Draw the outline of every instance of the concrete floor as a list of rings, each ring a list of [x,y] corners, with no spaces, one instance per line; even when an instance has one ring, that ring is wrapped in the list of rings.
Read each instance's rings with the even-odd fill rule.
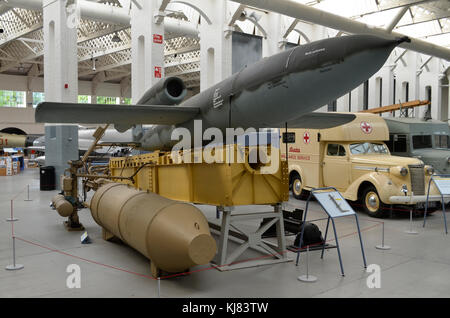
[[[346,276],[340,277],[337,250],[333,249],[326,251],[324,259],[320,260],[320,252],[310,252],[310,272],[319,278],[316,283],[302,283],[297,280],[297,276],[304,274],[306,257],[302,257],[299,267],[292,262],[226,272],[222,272],[212,269],[196,272],[190,275],[161,281],[161,297],[415,297],[450,297],[450,236],[444,235],[442,213],[437,212],[431,216],[425,230],[421,226],[421,218],[414,218],[414,226],[420,235],[409,235],[403,232],[409,228],[409,217],[397,217],[385,220],[386,232],[386,243],[393,248],[387,252],[373,248],[381,242],[381,226],[377,221],[359,213],[368,264],[378,264],[381,268],[381,289],[368,289],[366,282],[369,274],[364,271],[353,217],[337,219],[337,226]],[[88,210],[80,212],[81,221],[94,242],[89,245],[80,245],[80,232],[67,232],[62,225],[63,219],[49,208],[50,199],[56,192],[39,192],[39,173],[37,169],[30,169],[17,176],[0,178],[0,297],[157,297],[157,282],[149,277],[150,267],[147,259],[128,246],[102,241],[100,228],[93,220]],[[4,220],[10,215],[10,199],[22,191],[14,202],[15,215],[20,219],[15,225],[16,236],[40,246],[17,240],[17,262],[26,265],[23,270],[12,272],[4,270],[5,266],[12,263],[11,236],[11,225]],[[66,271],[69,264],[78,264],[81,269],[81,289],[70,289],[66,288],[66,280],[69,275]],[[309,219],[325,217],[317,203],[313,202]],[[200,206],[210,220],[215,220],[215,208]],[[26,184],[30,184],[30,196],[33,202],[26,202]],[[255,253],[245,253],[241,259],[254,257]],[[324,233],[325,222],[316,222]],[[286,238],[288,245],[293,243],[294,236]],[[210,266],[202,266],[193,270],[206,269]],[[295,254],[289,252],[289,257],[295,258]],[[41,246],[60,251],[50,251]],[[305,204],[301,201],[297,201],[301,205]]]

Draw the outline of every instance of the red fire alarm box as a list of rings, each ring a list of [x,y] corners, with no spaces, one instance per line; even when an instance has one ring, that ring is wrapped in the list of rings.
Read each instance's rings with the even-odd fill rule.
[[[162,67],[155,67],[155,78],[162,78]]]
[[[157,44],[162,44],[163,42],[163,36],[158,34],[154,34],[153,37],[153,42]]]

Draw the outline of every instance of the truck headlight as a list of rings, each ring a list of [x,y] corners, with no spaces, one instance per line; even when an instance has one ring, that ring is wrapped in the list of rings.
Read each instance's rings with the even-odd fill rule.
[[[435,170],[431,165],[427,165],[426,167],[425,165],[425,169],[424,167],[426,173],[429,175],[430,175],[434,174]]]
[[[404,167],[403,166],[400,170],[400,173],[402,176],[406,176],[408,174],[408,170]]]
[[[390,172],[394,175],[398,177],[403,177],[407,175],[408,174],[408,170],[404,167],[399,166],[391,168],[390,167]]]

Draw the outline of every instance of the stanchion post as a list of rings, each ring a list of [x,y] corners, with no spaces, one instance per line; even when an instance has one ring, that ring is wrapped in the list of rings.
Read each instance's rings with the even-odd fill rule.
[[[16,270],[20,270],[24,268],[24,265],[20,264],[16,264],[16,260],[15,245],[15,236],[12,237],[13,243],[13,264],[11,265],[6,266],[6,270],[12,271]]]
[[[30,186],[28,183],[27,188],[27,199],[23,200],[26,201],[32,201],[30,198],[29,193],[30,195],[29,191],[30,192],[29,190]]]
[[[157,280],[158,284],[157,282],[158,294],[158,298],[161,298],[161,288],[160,277],[158,277]]]
[[[7,219],[7,221],[11,222],[11,234],[13,246],[12,245],[13,253],[13,264],[11,265],[6,266],[6,270],[14,271],[15,270],[19,270],[24,268],[24,265],[20,264],[16,264],[16,260],[15,243],[14,224],[14,222],[18,221],[18,219],[14,217],[13,204],[13,200],[11,200],[11,204],[10,219]]]
[[[8,222],[15,222],[19,220],[18,218],[14,218],[13,205],[13,200],[11,200],[10,203],[10,218],[5,220]]]
[[[385,245],[385,222],[382,222],[382,243],[381,245],[377,245],[376,248],[376,249],[385,250],[389,250],[392,248],[388,245]]]
[[[306,250],[307,257],[306,266],[306,275],[302,275],[298,277],[298,280],[304,282],[313,282],[317,281],[317,277],[310,275],[309,274],[309,245],[307,245]]]
[[[418,232],[413,230],[413,221],[412,219],[413,209],[411,206],[410,211],[410,230],[404,232],[408,233],[406,234],[410,234],[414,235],[418,234]]]

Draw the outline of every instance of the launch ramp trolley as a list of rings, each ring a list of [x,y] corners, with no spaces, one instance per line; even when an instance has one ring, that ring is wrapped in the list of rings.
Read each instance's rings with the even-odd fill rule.
[[[293,261],[287,258],[284,228],[284,222],[281,203],[289,200],[289,174],[287,161],[280,161],[278,168],[271,173],[262,173],[264,166],[251,164],[248,159],[253,148],[233,145],[229,149],[225,146],[216,152],[225,158],[221,163],[196,163],[193,159],[191,163],[179,162],[169,153],[159,152],[123,158],[111,158],[109,167],[113,177],[122,178],[118,182],[125,183],[139,190],[153,192],[166,198],[188,203],[215,206],[222,217],[221,224],[208,223],[211,229],[219,236],[218,251],[215,261],[218,270],[223,271]],[[244,229],[237,222],[255,221],[266,218],[267,223],[260,225],[255,231]],[[244,206],[272,207],[273,211],[263,212],[239,212],[234,208]],[[276,244],[261,238],[265,231],[275,224],[277,231]],[[249,261],[242,261],[238,258],[249,249],[263,254]],[[185,152],[195,158],[202,157],[201,148]],[[237,159],[235,163],[227,163],[225,157],[228,150]],[[279,153],[280,149],[268,146],[268,152],[273,151]],[[240,245],[232,250],[234,243]]]
[[[447,197],[447,202],[450,197],[450,175],[439,174],[437,175],[432,175],[429,181],[427,196],[425,207],[423,227],[426,225],[426,220],[430,198],[430,190],[431,182],[433,182],[438,190],[441,196],[442,209],[445,229],[445,233],[448,234],[447,223],[446,219],[445,202],[444,197]]]
[[[210,222],[210,226],[219,236],[218,252],[214,261],[218,270],[225,271],[279,263],[293,261],[287,257],[286,250],[285,236],[283,214],[281,204],[275,204],[273,212],[245,213],[235,213],[234,208],[230,207],[219,207],[218,209],[222,214],[222,220],[221,227]],[[249,231],[237,226],[235,222],[251,220],[257,219],[265,219],[268,221],[260,225],[256,231]],[[236,261],[247,249],[252,249],[262,253],[262,256],[250,260]],[[277,243],[276,245],[262,238],[262,236],[272,225],[276,225],[276,233]],[[230,253],[229,240],[239,244],[239,246]]]
[[[324,239],[324,243],[326,242],[330,223],[331,220],[333,228],[338,253],[341,272],[342,276],[345,276],[338,238],[335,223],[335,219],[337,218],[355,215],[356,224],[359,237],[364,268],[367,268],[367,266],[361,234],[359,223],[357,215],[340,193],[334,187],[328,187],[326,188],[318,188],[312,190],[308,198],[304,214],[303,224],[306,224],[308,210],[311,199],[314,196],[328,216],[327,224]],[[300,257],[300,247],[297,253],[296,265],[298,265]],[[301,231],[300,242],[303,242],[304,226]],[[323,245],[321,255],[322,260],[324,254],[325,244]]]

